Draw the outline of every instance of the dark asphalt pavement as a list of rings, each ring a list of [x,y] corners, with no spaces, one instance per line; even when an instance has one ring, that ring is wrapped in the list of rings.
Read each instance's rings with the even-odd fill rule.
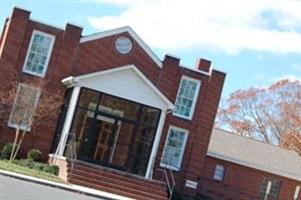
[[[61,189],[30,182],[25,181],[5,176],[0,175],[0,200],[102,200],[102,199],[89,196]]]

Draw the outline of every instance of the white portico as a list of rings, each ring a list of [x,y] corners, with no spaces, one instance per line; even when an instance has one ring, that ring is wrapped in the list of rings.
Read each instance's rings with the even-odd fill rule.
[[[63,157],[69,133],[72,132],[76,134],[77,148],[79,159],[86,161],[115,168],[135,174],[150,177],[153,163],[157,152],[164,123],[166,114],[168,110],[173,110],[174,106],[138,68],[134,65],[128,65],[111,69],[75,77],[69,77],[61,81],[68,87],[73,88],[61,135],[60,141],[55,154]]]

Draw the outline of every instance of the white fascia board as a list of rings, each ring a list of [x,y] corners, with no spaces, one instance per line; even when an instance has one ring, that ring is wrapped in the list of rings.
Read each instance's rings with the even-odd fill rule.
[[[227,74],[227,72],[216,68],[212,68],[216,71],[222,73]]]
[[[138,43],[143,49],[152,59],[159,67],[160,68],[164,67],[162,62],[158,57],[151,49],[138,35],[133,29],[128,26],[123,26],[125,27],[122,27],[106,31],[101,32],[96,34],[94,34],[87,36],[81,38],[80,43],[84,43],[86,42],[95,40],[111,36],[126,32],[128,32]]]
[[[211,76],[212,68],[213,67],[211,67],[209,72],[202,71],[194,68],[189,67],[182,65],[179,66],[181,67],[191,71],[202,74],[207,76]]]
[[[231,157],[226,156],[215,152],[207,152],[207,156],[209,156],[215,158],[233,163],[251,168],[269,173],[284,177],[295,180],[300,181],[301,181],[301,174],[296,174],[281,170],[273,168],[268,168],[261,165],[259,165],[255,163],[246,162],[246,161]]]
[[[126,65],[124,66],[123,66],[115,68],[93,73],[83,75],[75,77],[72,81],[75,83],[83,79],[86,79],[91,77],[96,76],[107,74],[119,71],[131,69],[150,87],[166,104],[168,109],[170,110],[174,110],[175,107],[173,103],[150,81],[147,78],[135,65]],[[67,81],[69,77],[62,80],[63,82],[63,80]]]
[[[174,58],[179,59],[177,60],[181,60],[181,58],[171,53],[166,52],[163,54],[165,58],[167,56]]]
[[[84,25],[81,24],[77,22],[69,21],[65,21],[65,24],[67,24],[75,26],[79,28],[80,28],[84,29]]]

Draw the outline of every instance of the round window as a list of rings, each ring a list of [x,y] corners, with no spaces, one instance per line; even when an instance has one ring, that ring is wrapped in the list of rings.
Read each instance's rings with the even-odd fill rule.
[[[133,45],[131,40],[128,37],[122,36],[118,38],[117,39],[115,42],[115,47],[117,51],[121,54],[125,54],[129,53],[132,49]]]

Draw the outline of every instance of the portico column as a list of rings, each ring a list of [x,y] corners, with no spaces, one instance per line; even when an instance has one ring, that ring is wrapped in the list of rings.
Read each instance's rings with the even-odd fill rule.
[[[71,126],[77,103],[80,92],[80,87],[78,86],[74,86],[74,87],[70,101],[64,125],[62,131],[61,137],[56,151],[55,155],[59,156],[63,156],[63,155],[66,145],[68,139],[69,133]]]
[[[158,126],[155,137],[153,145],[150,156],[146,172],[145,177],[147,178],[151,178],[153,167],[155,162],[154,162],[156,157],[159,146],[162,133],[162,132],[164,125],[166,115],[167,111],[166,110],[162,110],[160,116],[160,118]]]

